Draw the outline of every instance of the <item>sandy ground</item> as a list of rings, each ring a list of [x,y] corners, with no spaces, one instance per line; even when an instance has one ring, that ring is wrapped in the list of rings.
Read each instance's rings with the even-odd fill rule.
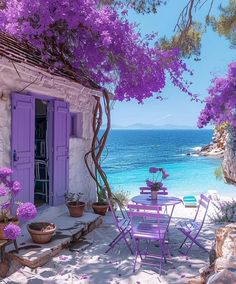
[[[136,273],[133,273],[133,257],[130,253],[125,245],[121,242],[107,254],[104,253],[107,248],[108,243],[113,239],[116,234],[115,228],[112,224],[112,219],[110,214],[104,217],[104,221],[101,226],[86,236],[84,243],[92,243],[84,251],[78,246],[72,247],[72,251],[68,249],[64,250],[45,265],[36,269],[31,269],[27,267],[19,267],[13,264],[11,270],[11,275],[0,282],[9,284],[22,283],[32,283],[36,284],[47,283],[59,283],[104,284],[108,283],[117,284],[121,283],[128,284],[185,283],[192,276],[198,274],[198,270],[208,262],[208,254],[204,252],[196,246],[193,247],[187,259],[179,253],[178,248],[183,238],[182,234],[174,227],[175,222],[185,218],[194,216],[195,209],[191,208],[185,208],[182,204],[178,204],[175,209],[170,228],[170,240],[172,256],[168,258],[167,262],[164,266],[163,275],[159,275],[158,270],[148,267],[138,265]],[[210,249],[214,238],[214,231],[216,226],[207,219],[202,230],[199,240],[204,244],[207,249]],[[153,249],[158,253],[158,247],[154,246]],[[208,211],[211,212],[212,208]]]

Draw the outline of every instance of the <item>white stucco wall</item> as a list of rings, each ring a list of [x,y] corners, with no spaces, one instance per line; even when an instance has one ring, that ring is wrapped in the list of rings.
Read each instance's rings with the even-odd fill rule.
[[[70,103],[70,111],[74,113],[82,113],[83,121],[82,125],[83,127],[81,138],[70,138],[69,174],[69,192],[84,192],[83,200],[90,204],[96,200],[96,189],[95,184],[89,174],[84,162],[84,155],[90,148],[92,136],[92,114],[95,101],[93,95],[101,95],[99,92],[93,91],[80,85],[65,79],[58,78],[29,66],[22,64],[15,64],[15,67],[6,58],[1,58],[0,61],[0,167],[6,166],[10,166],[11,125],[11,107],[10,94],[15,91],[25,93],[33,93],[50,96],[63,99]],[[16,72],[15,68],[16,66],[18,73]]]

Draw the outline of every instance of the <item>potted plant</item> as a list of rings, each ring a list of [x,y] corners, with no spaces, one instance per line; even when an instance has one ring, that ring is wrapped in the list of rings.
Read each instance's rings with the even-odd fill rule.
[[[32,219],[36,216],[37,212],[36,208],[33,203],[27,202],[23,203],[19,201],[15,201],[18,193],[22,190],[19,182],[11,179],[11,176],[13,172],[10,168],[0,168],[0,195],[1,199],[0,208],[0,239],[6,239],[15,240],[19,237],[21,233],[21,229],[19,226],[19,222],[20,220],[24,221],[28,221]]]
[[[158,191],[161,189],[166,189],[163,185],[162,181],[168,177],[169,175],[166,171],[166,170],[162,168],[158,168],[152,167],[150,168],[149,169],[149,173],[152,173],[153,175],[152,180],[146,180],[146,183],[149,188],[150,188],[151,192],[151,198],[153,199],[157,199]],[[158,179],[161,174],[161,177],[159,181],[158,180]]]
[[[68,210],[69,210],[70,216],[75,217],[81,217],[83,214],[85,206],[85,203],[81,201],[80,200],[83,194],[84,193],[68,193],[66,194],[65,195],[65,199]]]
[[[51,239],[56,230],[56,225],[52,223],[44,222],[36,222],[34,223],[29,223],[27,227],[28,231],[30,234],[33,241],[33,242],[37,243],[42,244],[48,243]]]
[[[100,188],[99,187],[97,191],[98,201],[92,204],[92,207],[94,211],[94,213],[101,215],[105,215],[109,207],[107,200],[106,193],[106,188],[104,187]]]

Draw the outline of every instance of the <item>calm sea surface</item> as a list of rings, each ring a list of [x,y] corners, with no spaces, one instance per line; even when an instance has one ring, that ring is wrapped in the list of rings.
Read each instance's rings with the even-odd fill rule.
[[[192,151],[196,148],[208,144],[211,140],[212,134],[212,130],[112,130],[108,139],[107,148],[107,153],[104,153],[102,165],[107,174],[110,183],[114,191],[123,189],[129,192],[132,197],[139,192],[139,187],[145,185],[145,180],[151,177],[148,171],[149,167],[153,166],[165,168],[171,176],[164,183],[168,188],[169,193],[178,196],[203,193],[209,190],[217,190],[219,194],[231,196],[236,196],[236,187],[226,184],[222,181],[218,181],[215,177],[214,173],[215,169],[219,167],[221,163],[221,159],[192,156],[188,156],[185,154]]]

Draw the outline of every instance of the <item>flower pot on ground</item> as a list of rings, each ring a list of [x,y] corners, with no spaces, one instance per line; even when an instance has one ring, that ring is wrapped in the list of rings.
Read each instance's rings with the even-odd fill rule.
[[[85,206],[85,203],[81,201],[80,200],[80,199],[83,194],[81,193],[68,193],[66,194],[65,195],[65,199],[67,207],[69,211],[71,217],[81,217],[83,214]]]
[[[56,225],[52,223],[44,222],[37,222],[33,223],[27,225],[28,232],[29,232],[34,243],[43,244],[50,242],[52,237],[56,230]]]
[[[106,215],[107,209],[108,211],[109,206],[106,202],[106,204],[102,204],[98,202],[96,202],[92,204],[92,207],[94,211],[94,213],[98,214],[103,216]]]
[[[100,188],[99,188],[97,192],[98,200],[98,201],[92,204],[92,207],[94,211],[94,213],[101,215],[106,215],[106,213],[109,207],[106,197],[106,188],[104,187]]]
[[[27,202],[23,203],[19,201],[15,202],[17,195],[22,189],[20,183],[17,181],[12,180],[11,176],[13,172],[10,168],[0,168],[0,239],[4,239],[15,240],[21,235],[21,229],[18,224],[19,224],[19,220],[24,221],[28,221],[32,219],[36,216],[37,212],[36,208],[33,203]]]

